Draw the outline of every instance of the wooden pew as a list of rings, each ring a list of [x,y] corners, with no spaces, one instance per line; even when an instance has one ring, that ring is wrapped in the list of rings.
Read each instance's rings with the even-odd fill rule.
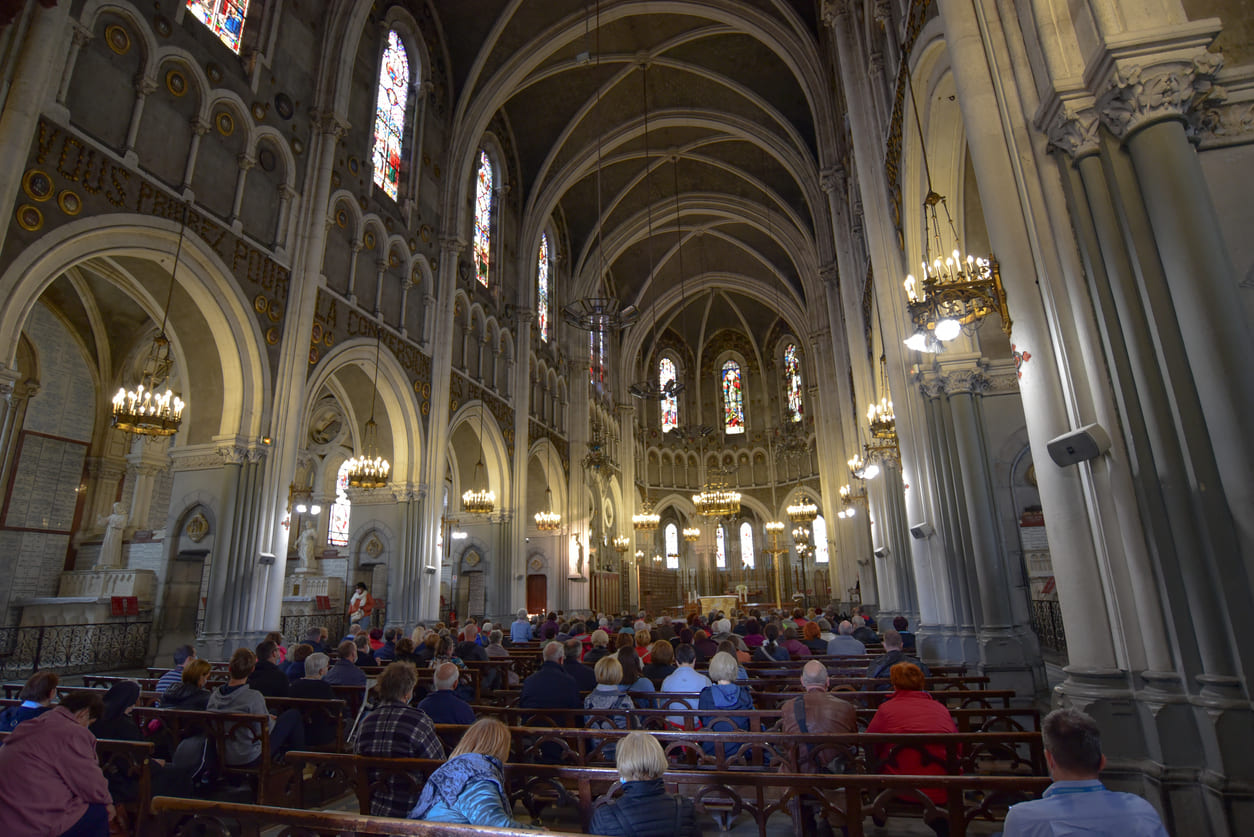
[[[415,837],[533,837],[536,831],[453,824],[441,824],[330,811],[309,811],[257,805],[231,804],[199,800],[158,797],[153,800],[152,807],[164,834],[173,837],[199,837],[203,834],[235,834],[241,837],[261,837],[279,831],[285,834],[382,835],[411,835]]]
[[[791,818],[797,834],[801,833],[796,802],[803,796],[817,800],[825,816],[836,826],[846,826],[850,837],[864,837],[867,817],[879,824],[900,817],[947,818],[952,837],[964,837],[971,822],[1003,820],[1007,804],[1039,796],[1050,783],[1047,777],[917,776],[802,774],[768,771],[672,770],[662,776],[668,792],[692,799],[699,813],[714,817],[719,831],[728,832],[739,817],[748,816],[765,837],[768,820],[778,815]],[[508,763],[504,767],[511,801],[520,802],[535,817],[548,806],[572,808],[587,829],[595,806],[616,794],[620,788],[616,769]],[[293,751],[285,758],[296,767],[298,777],[306,766],[337,773],[357,795],[359,810],[368,811],[372,786],[365,775],[374,770],[380,780],[388,775],[430,774],[445,762],[441,760],[372,758]],[[948,791],[948,802],[938,807],[919,792],[932,787]],[[897,795],[907,795],[914,802],[898,803]]]
[[[1008,708],[1016,693],[1012,689],[984,690],[944,690],[927,692],[935,699],[952,708],[985,708],[999,705]],[[652,705],[656,703],[658,708],[666,709],[670,707],[683,708],[682,701],[698,699],[698,693],[628,692],[629,696],[639,705]],[[833,689],[832,693],[862,708],[876,708],[893,695],[892,691],[852,691]],[[755,708],[772,709],[798,696],[797,692],[767,692],[750,689]],[[492,696],[497,706],[516,707],[521,694],[520,690],[500,690]]]

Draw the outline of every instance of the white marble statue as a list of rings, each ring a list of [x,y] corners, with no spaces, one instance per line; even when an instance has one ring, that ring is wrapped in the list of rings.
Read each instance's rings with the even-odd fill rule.
[[[123,535],[128,519],[124,504],[120,502],[115,502],[112,507],[112,513],[106,517],[98,519],[98,525],[105,525],[105,533],[95,567],[99,569],[113,569],[122,567],[122,547]]]
[[[297,549],[300,559],[299,569],[311,569],[317,537],[314,527],[310,521],[305,521],[302,529],[297,538]]]

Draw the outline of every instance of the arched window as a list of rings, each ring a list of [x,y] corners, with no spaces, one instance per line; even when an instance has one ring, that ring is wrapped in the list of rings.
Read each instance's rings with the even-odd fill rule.
[[[185,6],[192,14],[212,31],[222,42],[236,54],[240,53],[240,44],[245,21],[247,15],[249,0],[186,0]]]
[[[742,523],[740,530],[740,544],[742,564],[744,568],[755,569],[755,557],[752,526],[748,521]]]
[[[666,526],[665,533],[666,565],[667,569],[679,569],[679,561],[678,529],[675,523],[671,523]]]
[[[346,492],[348,481],[349,462],[345,461],[341,466],[338,473],[336,485],[336,498],[330,509],[328,531],[328,544],[335,546],[348,546],[350,517],[351,507]]]
[[[826,523],[822,515],[816,517],[813,523],[813,537],[815,562],[818,564],[825,564],[829,562],[829,556]]]
[[[489,283],[489,271],[491,251],[491,233],[493,206],[494,176],[493,167],[486,151],[481,150],[476,182],[473,251],[476,273],[479,282],[486,287]]]
[[[724,527],[720,524],[716,529],[716,567],[722,569],[726,568],[726,548]]]
[[[801,376],[800,375],[800,363],[798,358],[796,345],[789,343],[784,350],[784,361],[787,396],[786,402],[789,417],[793,422],[801,422],[803,413]]]
[[[678,426],[678,397],[675,393],[662,396],[660,401],[661,409],[661,430],[665,433]],[[663,357],[659,362],[659,387],[665,390],[667,384],[676,380],[678,374],[674,363],[669,357]]]
[[[549,314],[549,267],[550,259],[549,240],[547,234],[542,234],[537,261],[537,320],[540,337],[543,342],[548,342]]]
[[[397,200],[407,102],[411,81],[409,59],[399,35],[394,29],[388,32],[387,45],[383,53],[378,85],[372,154],[373,182],[393,200]]]
[[[741,369],[739,364],[734,360],[728,360],[723,365],[721,371],[721,381],[723,397],[725,434],[730,435],[744,433],[744,414]]]

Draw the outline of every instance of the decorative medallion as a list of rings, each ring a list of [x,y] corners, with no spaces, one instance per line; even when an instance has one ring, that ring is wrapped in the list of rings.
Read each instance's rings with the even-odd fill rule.
[[[235,124],[232,115],[226,111],[222,111],[215,115],[215,125],[220,134],[226,137],[231,136],[235,129]]]
[[[277,345],[280,338],[279,330],[275,327],[270,327],[265,334],[265,339],[268,345]]]
[[[311,348],[309,352],[309,365],[315,365],[318,361],[319,357],[319,353],[317,348]]]
[[[254,308],[259,313],[264,313],[267,311],[268,301],[264,295],[258,294],[254,300]]]
[[[421,390],[422,382],[418,381],[415,381],[412,386],[413,389],[416,395],[421,395]]]
[[[528,563],[528,568],[534,572],[538,572],[544,568],[544,561],[538,556],[533,556]]]
[[[450,414],[455,412],[459,405],[459,401],[455,398],[450,400],[449,405],[450,410]]]
[[[430,267],[433,272],[438,272],[439,266],[438,260],[434,255],[430,259]]]
[[[165,79],[166,86],[170,93],[176,97],[182,97],[187,91],[187,79],[179,69],[172,69],[167,72]]]
[[[298,138],[293,138],[291,141],[291,147],[294,154],[298,155],[302,154],[304,149],[303,142]]]
[[[365,545],[365,551],[368,556],[373,559],[378,557],[383,552],[383,544],[377,537],[372,536]]]
[[[423,401],[421,405],[421,415],[425,416],[429,415],[430,409],[430,401]]]
[[[467,552],[463,559],[463,562],[466,566],[471,567],[477,566],[480,562],[481,558],[479,554],[475,551],[472,550]]]
[[[335,217],[336,225],[343,229],[347,227],[349,218],[346,209],[340,208],[337,212]]]
[[[408,247],[412,255],[417,249],[417,240],[411,237],[407,242]]]
[[[331,348],[335,343],[334,333],[328,330],[325,334],[323,339],[323,343],[326,347]]]
[[[430,242],[433,231],[431,225],[423,224],[420,228],[419,233],[420,237],[425,244]]]
[[[264,119],[268,110],[268,105],[261,102],[254,102],[251,107],[252,116],[259,121]]]
[[[106,27],[105,32],[105,40],[111,50],[120,55],[124,55],[128,53],[131,47],[131,40],[129,34],[126,29],[117,24],[113,24]]]
[[[211,62],[206,65],[206,76],[212,84],[217,85],[223,79],[223,73],[221,68],[218,64]]]
[[[45,201],[52,197],[54,190],[52,178],[46,173],[37,169],[30,169],[24,176],[22,182],[23,191],[32,199],[39,202]]]
[[[262,147],[258,153],[258,160],[259,164],[264,171],[273,172],[276,167],[276,159],[274,151],[268,147]]]
[[[19,224],[22,228],[31,231],[35,231],[41,228],[44,220],[42,214],[39,209],[30,204],[23,204],[18,207],[16,211],[16,217]]]
[[[282,305],[276,300],[269,300],[267,315],[270,320],[277,323],[281,319],[282,313]]]
[[[347,167],[350,173],[355,176],[359,174],[360,168],[360,161],[355,156],[349,155],[347,162]]]
[[[376,245],[376,239],[373,233],[368,231],[364,237],[364,245],[366,249],[373,250]]]
[[[323,335],[323,328],[321,323],[315,322],[313,325],[311,332],[311,343],[316,346],[322,339]]]
[[[200,543],[207,535],[209,531],[209,524],[203,513],[197,512],[187,523],[184,530],[189,539],[196,543]]]
[[[284,120],[290,119],[294,113],[294,104],[292,99],[286,93],[280,92],[275,95],[274,102],[276,113]]]
[[[399,260],[394,253],[389,256],[389,267],[394,268],[399,265]]]
[[[82,200],[78,194],[68,189],[60,192],[57,199],[58,205],[65,214],[71,216],[77,215],[82,210]]]
[[[431,387],[429,383],[423,381],[422,386],[422,395],[424,399],[429,399],[431,392]]]
[[[172,34],[173,28],[172,22],[164,15],[158,14],[154,16],[154,27],[158,34],[164,37],[168,37]]]

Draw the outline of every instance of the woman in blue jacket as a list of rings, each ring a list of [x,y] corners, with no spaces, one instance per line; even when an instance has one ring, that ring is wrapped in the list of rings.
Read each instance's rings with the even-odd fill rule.
[[[508,757],[511,743],[509,729],[497,719],[485,718],[470,726],[448,760],[430,776],[416,805],[410,813],[408,818],[427,821],[512,828],[532,828],[526,824],[515,821],[503,778],[503,763]]]
[[[725,712],[729,710],[750,710],[754,709],[748,688],[734,683],[739,667],[735,657],[725,652],[718,652],[709,663],[708,675],[714,684],[704,688],[699,695],[698,709]],[[720,715],[716,717],[702,716],[702,726],[711,731],[749,730],[749,717]],[[728,757],[737,753],[742,745],[738,743],[724,743],[724,752]],[[702,746],[707,754],[714,756],[716,752],[714,743],[707,743]]]

